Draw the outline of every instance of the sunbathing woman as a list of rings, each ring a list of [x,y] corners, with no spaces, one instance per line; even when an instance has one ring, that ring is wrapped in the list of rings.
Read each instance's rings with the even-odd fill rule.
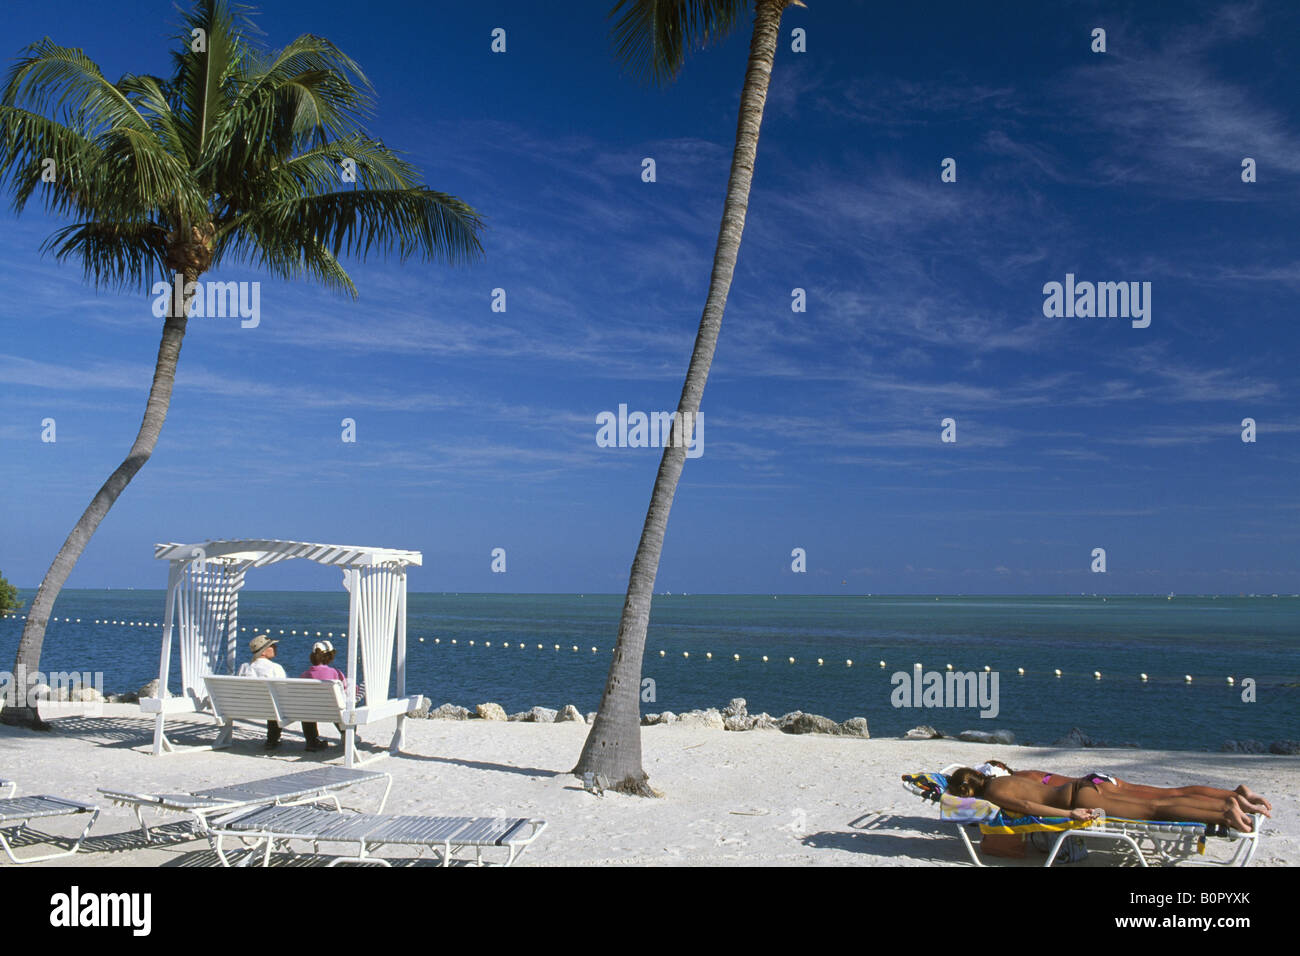
[[[960,797],[979,797],[1015,813],[1039,816],[1067,816],[1073,820],[1083,821],[1093,819],[1100,810],[1111,816],[1140,820],[1207,823],[1228,826],[1243,832],[1249,832],[1254,828],[1234,797],[1218,800],[1202,797],[1181,797],[1169,799],[1150,799],[1126,795],[1111,786],[1104,792],[1097,785],[1082,779],[1052,786],[1026,776],[989,777],[971,768],[961,768],[949,776],[948,793]]]
[[[1123,796],[1152,800],[1165,800],[1183,798],[1198,799],[1212,807],[1221,805],[1223,799],[1234,798],[1244,813],[1259,813],[1271,817],[1271,803],[1242,784],[1234,791],[1205,786],[1192,786],[1173,788],[1162,788],[1134,783],[1097,771],[1091,771],[1081,777],[1070,777],[1037,770],[1014,771],[1004,763],[994,760],[987,762],[1013,775],[1033,778],[1049,786],[1060,786],[1066,783],[1082,780],[1091,783],[1104,791],[1111,786]]]

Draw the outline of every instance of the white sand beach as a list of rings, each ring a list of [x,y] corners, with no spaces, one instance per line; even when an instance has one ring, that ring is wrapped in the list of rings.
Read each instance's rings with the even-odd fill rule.
[[[1136,781],[1164,786],[1203,784],[1232,788],[1242,781],[1270,798],[1275,808],[1254,866],[1300,864],[1300,767],[1294,757],[1131,750],[1066,749],[786,734],[776,731],[727,732],[701,727],[667,725],[642,728],[645,767],[662,800],[586,792],[568,771],[576,761],[588,728],[583,723],[540,724],[478,720],[410,720],[406,755],[374,761],[367,768],[389,772],[394,781],[386,812],[398,814],[499,815],[541,817],[549,826],[516,865],[966,865],[968,861],[950,826],[939,826],[934,809],[901,789],[899,774],[998,757],[1012,766],[1078,773],[1099,768]],[[152,725],[133,705],[106,705],[102,716],[57,718],[52,734],[0,726],[0,775],[18,782],[21,794],[51,793],[101,805],[103,812],[82,852],[70,862],[84,866],[192,865],[216,862],[205,840],[188,838],[173,824],[163,845],[144,846],[131,811],[110,805],[96,790],[105,787],[172,792],[219,786],[305,769],[326,761],[342,764],[337,751],[306,753],[296,727],[287,731],[280,751],[264,752],[259,727],[239,724],[234,746],[228,750],[151,756]],[[213,723],[201,717],[175,723],[179,744],[210,742]],[[373,810],[374,787],[354,789],[343,804]],[[1094,845],[1084,866],[1119,865],[1122,860]],[[374,728],[367,741],[387,740]],[[1027,865],[1043,859],[1031,851]]]

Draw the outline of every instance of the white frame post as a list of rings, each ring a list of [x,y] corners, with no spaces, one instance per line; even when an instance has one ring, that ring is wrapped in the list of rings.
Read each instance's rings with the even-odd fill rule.
[[[157,693],[160,700],[165,700],[170,695],[167,687],[174,622],[174,611],[176,591],[182,573],[183,563],[174,560],[169,563],[168,585],[164,617],[163,635],[160,659],[159,681]],[[165,719],[166,707],[165,702],[155,718],[155,734],[153,752],[156,757],[172,749],[165,735]]]
[[[406,697],[405,675],[407,631],[407,579],[405,566],[398,566],[397,573],[399,577],[398,602],[395,639],[396,643],[396,697],[401,698]],[[406,712],[397,715],[395,732],[391,745],[391,751],[395,756],[405,747],[405,730]]]
[[[360,569],[351,567],[344,571],[345,583],[350,595],[349,608],[347,692],[348,720],[345,726],[345,767],[351,770],[355,761],[356,730],[355,725],[356,694],[357,645],[361,580]]]

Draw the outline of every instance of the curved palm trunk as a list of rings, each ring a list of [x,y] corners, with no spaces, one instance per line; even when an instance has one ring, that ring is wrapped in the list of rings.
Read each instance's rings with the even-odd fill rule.
[[[168,411],[181,346],[187,323],[186,313],[191,297],[185,297],[179,315],[174,315],[175,307],[171,307],[163,329],[153,381],[141,426],[128,455],[100,488],[61,547],[31,603],[17,652],[14,675],[25,672],[29,681],[38,671],[46,627],[56,599],[94,532],[124,489],[152,454]],[[6,724],[18,724],[47,730],[35,707],[27,706],[27,687],[15,686],[16,704],[0,710],[0,721]],[[196,279],[196,273],[187,272],[181,282],[188,283]]]
[[[670,442],[664,450],[630,577],[611,666],[597,715],[573,774],[600,773],[613,789],[645,795],[653,794],[642,766],[639,696],[642,662],[655,582],[669,515],[685,459],[685,439]],[[790,0],[758,0],[745,81],[740,102],[738,126],[723,214],[715,252],[710,287],[679,404],[673,436],[683,420],[695,421],[713,358],[742,237],[758,141],[783,10]]]

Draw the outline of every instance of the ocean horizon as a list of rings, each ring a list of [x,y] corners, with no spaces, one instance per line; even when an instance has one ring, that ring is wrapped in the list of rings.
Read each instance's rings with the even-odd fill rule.
[[[1019,743],[1049,745],[1075,728],[1107,744],[1217,751],[1226,740],[1293,740],[1300,725],[1300,674],[1296,629],[1300,608],[1297,596],[1134,595],[761,595],[664,593],[655,596],[643,668],[642,714],[721,706],[734,697],[746,698],[750,713],[804,711],[840,720],[865,716],[873,736],[893,737],[924,723],[952,736],[965,730],[1011,730]],[[469,707],[492,700],[511,712],[575,704],[583,713],[597,708],[624,598],[622,593],[548,594],[413,592],[409,593],[407,692]],[[158,674],[165,592],[161,589],[65,589],[48,628],[41,670],[99,673],[106,693],[133,692]],[[292,677],[307,666],[307,653],[318,635],[339,640],[347,629],[347,594],[341,590],[244,591],[240,592],[240,661],[247,659],[246,640],[263,631],[282,641],[278,658]],[[997,716],[983,718],[975,701],[964,707],[895,706],[898,673],[910,674],[918,662],[924,671],[997,674]],[[0,621],[0,666],[10,666],[23,622],[14,616]],[[173,659],[172,692],[178,683]]]

